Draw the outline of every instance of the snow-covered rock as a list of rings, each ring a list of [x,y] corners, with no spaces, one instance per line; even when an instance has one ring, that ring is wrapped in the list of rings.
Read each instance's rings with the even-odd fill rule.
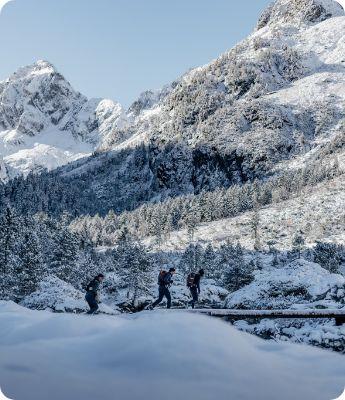
[[[338,2],[331,0],[278,0],[266,9],[260,18],[258,24],[258,30],[268,25],[285,24],[312,24],[320,22],[333,17],[344,15],[344,10]]]
[[[324,400],[338,397],[343,390],[345,370],[343,356],[307,347],[266,341],[238,331],[226,323],[212,318],[178,312],[149,312],[128,316],[89,316],[54,314],[43,311],[30,311],[12,303],[0,302],[0,323],[2,328],[0,332],[0,373],[2,390],[9,398],[30,400],[93,399],[112,400],[115,396],[122,400],[172,400],[189,398],[203,400],[217,399],[222,400],[234,399],[281,400],[301,399],[312,400]]]
[[[266,339],[273,339],[276,341],[297,343],[311,345],[343,353],[345,353],[345,326],[335,326],[334,321],[332,320],[291,320],[286,319],[284,320],[264,319],[257,323],[251,323],[247,321],[239,321],[235,322],[235,326],[242,331],[257,335]]]
[[[2,180],[2,182],[6,181],[8,176],[7,174],[7,170],[4,162],[2,157],[1,156],[0,154],[0,183]]]
[[[338,302],[338,307],[342,307],[344,304],[345,279],[343,275],[331,274],[317,264],[300,259],[283,268],[266,268],[261,271],[257,271],[255,275],[255,279],[252,283],[237,291],[229,295],[226,300],[225,305],[228,308],[265,309],[295,308],[299,306],[295,303],[308,303],[309,308],[314,302],[316,307],[322,307],[322,300],[326,301],[331,300]],[[323,306],[327,309],[327,303]]]

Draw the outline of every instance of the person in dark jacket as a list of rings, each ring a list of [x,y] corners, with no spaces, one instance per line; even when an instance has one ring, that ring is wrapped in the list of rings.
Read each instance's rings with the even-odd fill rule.
[[[152,309],[162,302],[163,298],[166,297],[167,301],[167,308],[170,309],[171,307],[171,295],[169,289],[173,282],[173,276],[176,272],[175,268],[170,268],[168,272],[161,278],[159,278],[159,296],[157,300],[151,305],[150,309]]]
[[[193,309],[194,309],[195,305],[198,301],[199,295],[201,291],[200,287],[200,283],[201,279],[204,275],[204,270],[202,269],[201,268],[197,274],[195,274],[193,282],[190,286],[190,290],[192,298],[192,299],[190,303]]]
[[[86,300],[90,308],[90,310],[86,313],[88,314],[92,314],[96,313],[99,307],[98,305],[100,301],[99,298],[99,293],[100,285],[104,279],[104,275],[103,274],[99,274],[91,281],[87,287],[87,291],[85,296],[85,300]]]

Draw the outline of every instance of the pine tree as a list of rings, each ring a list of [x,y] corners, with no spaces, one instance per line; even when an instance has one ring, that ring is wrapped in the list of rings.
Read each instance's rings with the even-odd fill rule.
[[[43,261],[41,245],[33,223],[27,216],[24,220],[23,232],[19,248],[19,254],[20,260],[15,270],[16,282],[14,291],[17,302],[18,301],[37,290],[40,282],[45,275],[46,271],[45,266]]]
[[[201,267],[206,271],[207,277],[217,280],[220,278],[220,270],[217,263],[217,257],[216,252],[215,252],[211,243],[209,243],[206,248],[202,256]]]
[[[279,266],[278,251],[275,246],[277,243],[276,241],[272,240],[271,240],[267,242],[267,244],[269,248],[269,253],[273,255],[272,262],[272,267],[276,268]]]
[[[15,268],[19,261],[18,248],[20,241],[20,221],[18,217],[11,208],[7,208],[0,217],[0,299],[7,299],[12,298],[13,292],[13,286],[16,280],[15,275]]]
[[[339,273],[339,269],[342,259],[342,254],[343,250],[342,247],[337,245],[333,243],[328,243],[318,242],[314,249],[314,261],[332,273]]]
[[[179,268],[185,275],[187,275],[192,272],[197,272],[197,270],[201,268],[203,259],[203,251],[202,247],[198,244],[189,244],[189,245],[185,250],[181,258]]]
[[[76,235],[69,231],[69,229],[61,224],[59,224],[55,235],[53,238],[53,252],[51,261],[50,266],[53,273],[62,280],[69,281],[73,271],[76,266],[78,257],[79,245]]]
[[[252,282],[254,278],[253,271],[254,273],[254,265],[251,263],[246,263],[244,259],[244,254],[243,249],[238,243],[235,247],[230,244],[225,245],[222,249],[223,262],[225,262],[225,269],[223,275],[223,281],[226,288],[231,292],[238,290],[244,286]]]
[[[118,273],[120,274],[123,284],[127,291],[127,298],[133,307],[137,307],[139,298],[142,295],[147,295],[150,293],[150,289],[152,282],[151,271],[152,273],[152,261],[144,247],[130,236],[127,230],[124,230],[119,239],[115,253]]]
[[[261,246],[260,229],[260,216],[258,207],[255,207],[255,209],[252,217],[251,222],[252,233],[254,241],[254,250],[259,251],[261,250]]]
[[[94,277],[100,273],[104,273],[107,272],[103,269],[103,265],[99,261],[94,248],[91,247],[86,249],[78,254],[78,259],[75,267],[71,270],[69,279],[73,286],[80,290],[85,290],[86,286]]]

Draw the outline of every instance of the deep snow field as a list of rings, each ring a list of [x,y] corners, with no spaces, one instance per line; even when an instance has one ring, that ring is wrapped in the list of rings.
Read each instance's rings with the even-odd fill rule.
[[[89,400],[93,399],[112,400],[171,400],[181,399],[220,400],[248,400],[254,398],[258,400],[326,400],[338,398],[345,384],[345,367],[344,356],[310,347],[263,340],[236,330],[228,324],[213,318],[176,311],[160,310],[125,316],[55,314],[45,311],[30,311],[11,302],[0,302],[0,384],[5,395],[14,400]]]

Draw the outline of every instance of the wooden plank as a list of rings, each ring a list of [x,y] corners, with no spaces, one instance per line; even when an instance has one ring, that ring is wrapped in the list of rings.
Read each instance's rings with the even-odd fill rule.
[[[345,320],[345,309],[341,310],[330,310],[332,309],[318,310],[313,309],[311,310],[240,310],[218,309],[195,309],[186,311],[193,313],[198,313],[218,317],[227,317],[230,319],[255,319],[278,318],[295,319],[293,318],[305,319],[310,318],[316,319],[327,318],[334,318],[340,321]]]

